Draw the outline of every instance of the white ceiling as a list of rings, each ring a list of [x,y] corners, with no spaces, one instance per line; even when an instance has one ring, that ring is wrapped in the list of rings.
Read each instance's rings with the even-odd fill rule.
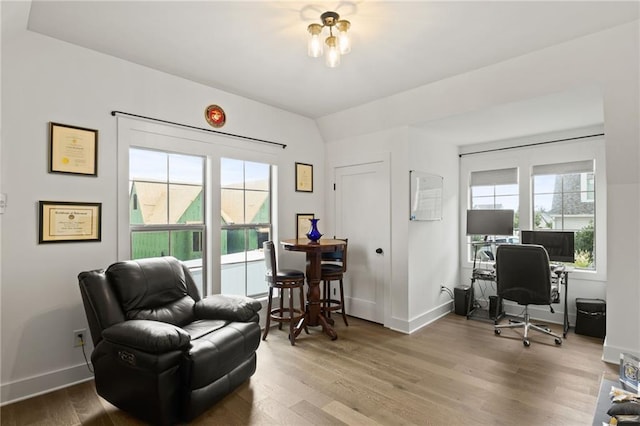
[[[32,1],[28,24],[28,29],[309,117],[317,118],[384,97],[638,19],[639,2],[579,1],[443,1],[354,1],[305,3],[300,1],[47,1]],[[335,10],[352,23],[353,48],[351,54],[343,56],[341,67],[328,69],[321,58],[313,59],[306,55],[306,25],[319,21],[319,15],[326,10]],[[506,108],[501,114],[513,113],[513,108]]]

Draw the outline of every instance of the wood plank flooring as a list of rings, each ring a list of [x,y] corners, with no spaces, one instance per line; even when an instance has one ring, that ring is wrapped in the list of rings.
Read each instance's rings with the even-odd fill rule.
[[[273,329],[259,347],[257,372],[252,378],[192,423],[198,425],[526,425],[591,425],[601,378],[617,379],[617,367],[601,361],[602,340],[570,333],[561,346],[555,346],[553,338],[534,332],[530,335],[531,346],[526,349],[520,341],[522,330],[503,330],[502,336],[494,336],[492,323],[470,320],[452,313],[411,335],[401,334],[362,320],[350,318],[348,328],[337,318],[338,340],[332,341],[318,329],[310,328],[310,334],[301,333],[294,348],[288,343],[286,331]],[[138,425],[143,424],[97,396],[93,381],[84,383],[2,407],[0,411],[1,424],[9,426],[46,425]],[[559,333],[562,326],[551,325]]]

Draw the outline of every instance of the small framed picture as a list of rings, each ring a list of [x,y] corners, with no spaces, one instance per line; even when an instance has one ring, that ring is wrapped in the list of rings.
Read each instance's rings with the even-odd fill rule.
[[[295,173],[296,191],[301,192],[313,192],[313,165],[309,164],[295,162]]]
[[[101,203],[65,202],[39,201],[39,243],[80,242],[101,241]]]
[[[97,154],[98,132],[97,130],[51,122],[50,123],[49,169],[49,173],[60,173],[93,176],[97,176]]]
[[[296,239],[305,238],[311,227],[311,223],[310,223],[309,219],[314,219],[314,214],[310,213],[297,213],[296,216],[296,222],[297,226],[296,235]]]

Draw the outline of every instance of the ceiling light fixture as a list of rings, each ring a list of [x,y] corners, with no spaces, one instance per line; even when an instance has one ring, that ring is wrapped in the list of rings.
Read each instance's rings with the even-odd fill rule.
[[[323,55],[324,45],[326,43],[325,62],[327,66],[333,68],[339,65],[341,56],[350,52],[351,48],[351,41],[348,32],[350,26],[350,22],[346,20],[341,20],[338,13],[331,11],[327,11],[321,15],[322,24],[314,23],[310,24],[307,29],[309,34],[308,47],[308,55],[315,58]],[[329,36],[322,43],[322,31],[324,27],[329,27]],[[334,26],[336,30],[336,35],[333,34]]]

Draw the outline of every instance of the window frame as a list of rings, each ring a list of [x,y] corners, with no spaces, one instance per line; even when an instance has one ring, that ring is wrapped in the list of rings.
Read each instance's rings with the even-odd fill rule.
[[[130,258],[133,258],[134,244],[134,234],[142,234],[146,232],[168,232],[168,251],[167,255],[172,255],[172,240],[171,236],[174,231],[199,231],[200,235],[205,236],[207,231],[206,216],[206,203],[207,185],[206,166],[207,158],[203,155],[187,154],[180,152],[161,150],[152,148],[133,146],[129,146],[129,159],[131,154],[131,150],[142,150],[162,153],[167,155],[167,174],[166,181],[154,181],[146,179],[132,180],[129,172],[130,189],[132,189],[135,182],[149,183],[167,185],[167,213],[169,216],[171,200],[171,185],[183,184],[170,181],[170,155],[174,154],[184,156],[197,157],[202,160],[202,223],[170,223],[167,217],[167,224],[132,224],[129,219],[129,248]],[[205,260],[208,255],[207,251],[206,238],[205,242],[201,241],[201,260],[198,264],[194,259],[182,260],[191,272],[202,270],[202,287],[200,291],[203,297],[207,295],[207,269]],[[138,193],[134,193],[131,201],[134,205],[132,208],[136,210],[140,208]]]
[[[597,230],[597,223],[596,218],[597,214],[595,201],[597,197],[595,183],[595,159],[590,161],[570,162],[554,162],[533,165],[530,176],[531,180],[532,217],[531,230],[544,230],[548,228],[536,228],[535,219],[537,211],[537,206],[535,201],[537,197],[551,197],[551,206],[548,214],[555,219],[551,222],[558,225],[548,230],[573,232],[575,236],[591,224],[594,228],[594,237]],[[576,198],[580,199],[580,203],[584,203],[587,179],[587,175],[592,175],[594,184],[592,190],[593,200],[585,202],[589,205],[593,205],[593,213],[570,213],[571,207],[575,207]],[[536,188],[536,178],[553,177],[553,188],[546,190]],[[592,256],[593,268],[582,268],[574,265],[575,270],[592,271],[597,271],[596,241],[593,237],[593,245]],[[570,222],[577,222],[586,217],[590,218],[588,223],[580,228],[572,227]],[[559,196],[560,212],[554,212],[554,200]],[[574,181],[575,189],[567,186],[572,184],[571,177],[579,175],[579,180]]]
[[[205,218],[206,232],[204,239],[208,253],[204,263],[207,269],[207,275],[204,287],[206,294],[220,294],[220,288],[220,195],[217,191],[220,186],[220,168],[219,161],[220,157],[239,158],[244,160],[270,164],[272,168],[272,197],[277,200],[278,193],[277,172],[283,159],[280,153],[281,147],[267,145],[187,128],[117,115],[117,195],[110,201],[117,205],[117,216],[113,219],[117,224],[117,260],[127,260],[131,258],[129,239],[129,148],[133,147],[166,151],[188,155],[201,155],[207,157],[205,174],[206,190]],[[277,239],[277,218],[272,204],[273,238]]]
[[[249,191],[258,191],[255,189],[247,189],[246,182],[246,163],[249,162],[261,164],[268,166],[269,170],[269,181],[268,190],[264,191],[268,193],[269,217],[269,222],[249,223],[245,220],[242,224],[235,223],[225,225],[220,222],[220,229],[221,235],[226,230],[244,230],[245,248],[245,253],[248,253],[247,248],[248,244],[247,237],[247,231],[252,229],[261,228],[267,228],[269,233],[269,239],[272,239],[273,233],[273,177],[273,165],[268,163],[252,161],[253,160],[244,160],[236,158],[221,157],[220,160],[226,159],[238,161],[242,161],[243,165],[243,184],[242,188],[231,188],[220,185],[220,192],[222,195],[222,190],[237,190],[243,192],[245,202],[244,206],[246,207],[246,193]],[[255,298],[267,297],[268,291],[266,286],[263,292],[254,294],[249,294],[248,289],[248,264],[252,262],[256,262],[256,260],[248,260],[246,255],[243,262],[235,262],[223,263],[222,254],[220,257],[221,269],[224,269],[222,265],[244,263],[245,296]],[[223,279],[221,275],[221,287]],[[246,210],[243,214],[246,215]],[[262,261],[265,259],[262,256]]]

